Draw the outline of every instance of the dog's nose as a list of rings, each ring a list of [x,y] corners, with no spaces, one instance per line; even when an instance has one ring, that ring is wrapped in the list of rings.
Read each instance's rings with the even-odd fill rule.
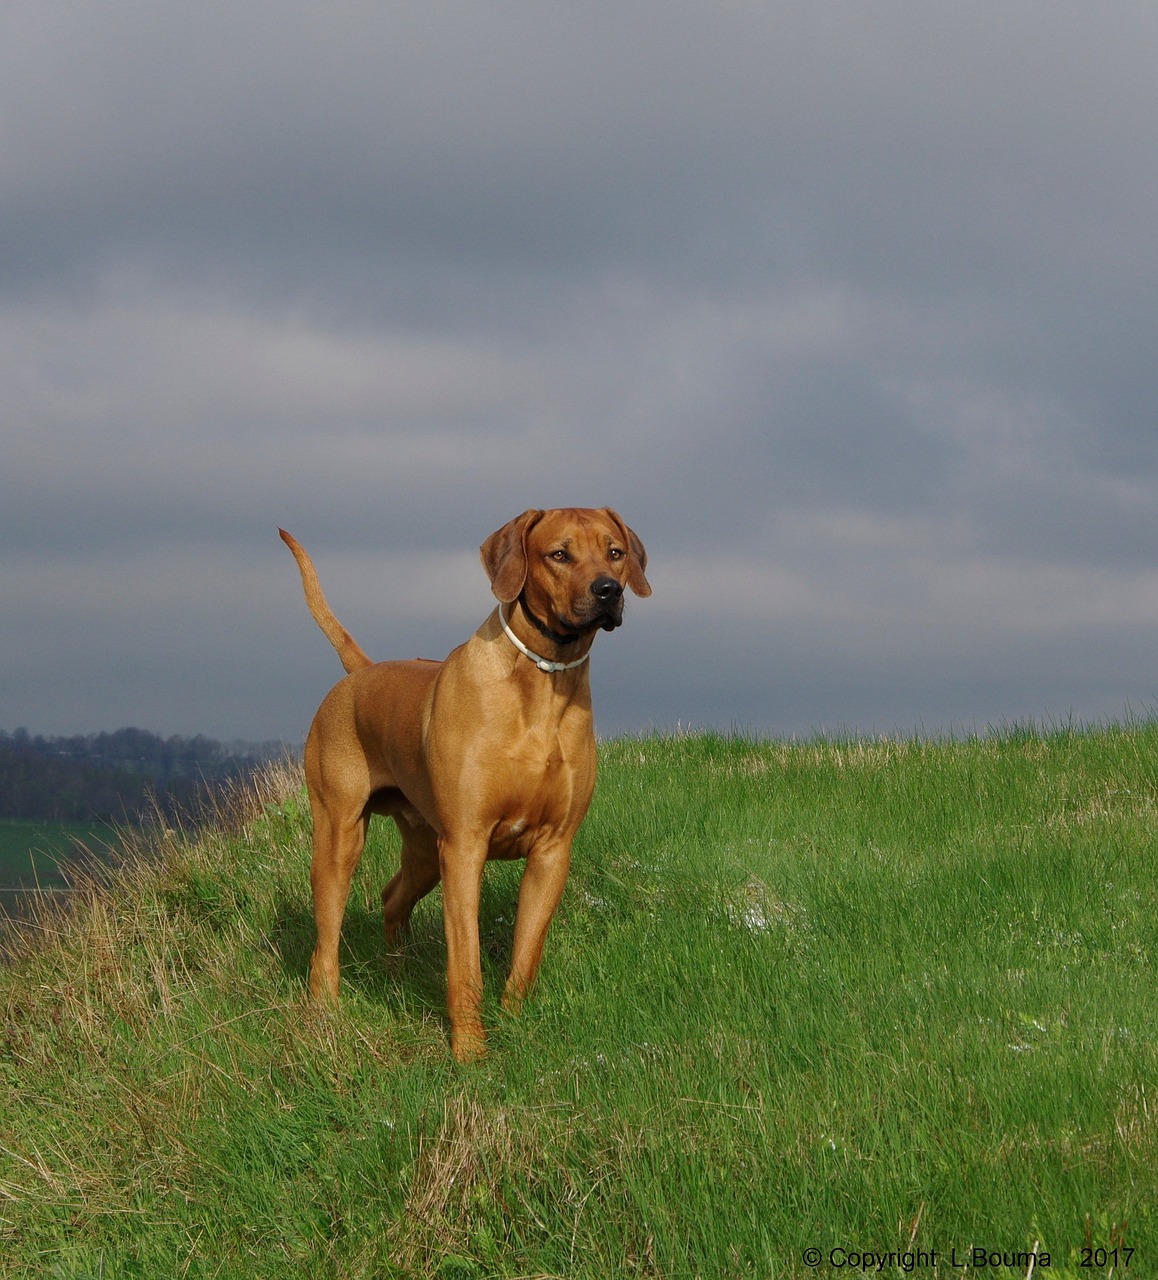
[[[593,595],[602,602],[607,602],[622,596],[623,590],[622,585],[616,580],[608,576],[604,576],[597,579],[592,583],[590,589]]]

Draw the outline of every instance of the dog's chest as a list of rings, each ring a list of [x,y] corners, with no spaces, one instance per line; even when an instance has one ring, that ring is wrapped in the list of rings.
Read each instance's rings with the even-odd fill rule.
[[[539,838],[547,834],[572,833],[581,820],[590,798],[589,771],[582,762],[569,757],[562,744],[555,740],[548,749],[536,752],[524,749],[510,755],[504,768],[505,786],[491,840],[491,857],[523,857]]]

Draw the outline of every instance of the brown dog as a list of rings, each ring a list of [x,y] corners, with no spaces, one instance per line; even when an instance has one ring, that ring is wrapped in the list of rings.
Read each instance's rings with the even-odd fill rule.
[[[641,597],[650,595],[643,544],[611,509],[528,510],[488,537],[479,551],[499,605],[470,639],[440,663],[421,660],[372,663],[329,610],[308,555],[285,530],[280,534],[297,559],[310,611],[350,673],[323,700],[306,739],[305,766],[313,820],[312,882],[317,939],[309,973],[313,998],[337,1000],[339,981],[338,945],[345,907],[371,814],[390,815],[402,835],[401,866],[382,894],[386,940],[391,946],[418,901],[442,880],[452,1052],[462,1062],[485,1051],[478,914],[482,873],[488,858],[527,859],[519,894],[510,974],[503,995],[503,1008],[516,1012],[536,978],[547,932],[568,874],[571,844],[593,794],[596,761],[587,660],[596,632],[621,625],[625,585]]]

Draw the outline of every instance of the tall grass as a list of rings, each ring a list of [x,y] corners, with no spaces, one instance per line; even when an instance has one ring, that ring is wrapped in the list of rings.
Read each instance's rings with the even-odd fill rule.
[[[457,1068],[447,1054],[439,894],[419,906],[402,955],[383,956],[378,895],[397,858],[391,830],[378,829],[359,871],[346,922],[342,1011],[317,1012],[301,996],[312,936],[308,890],[308,822],[298,776],[273,776],[196,839],[170,833],[66,917],[45,917],[40,936],[0,978],[0,1275],[421,1277],[793,1276],[854,1273],[956,1275],[981,1247],[990,1275],[1158,1275],[1155,958],[1158,953],[1158,725],[1139,724],[1089,731],[1012,730],[977,740],[763,743],[705,735],[616,740],[601,745],[600,780],[535,996],[519,1019],[505,1019],[496,1002],[508,960],[518,865],[489,867],[481,907],[491,1053],[479,1067]]]

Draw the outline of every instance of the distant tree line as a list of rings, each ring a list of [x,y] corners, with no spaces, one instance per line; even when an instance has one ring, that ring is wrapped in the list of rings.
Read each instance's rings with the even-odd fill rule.
[[[29,820],[134,822],[158,812],[169,819],[191,812],[206,786],[246,775],[265,760],[286,754],[282,743],[222,743],[204,736],[163,738],[147,731],[127,727],[111,733],[69,737],[32,736],[23,728],[10,733],[0,731],[0,818]]]

